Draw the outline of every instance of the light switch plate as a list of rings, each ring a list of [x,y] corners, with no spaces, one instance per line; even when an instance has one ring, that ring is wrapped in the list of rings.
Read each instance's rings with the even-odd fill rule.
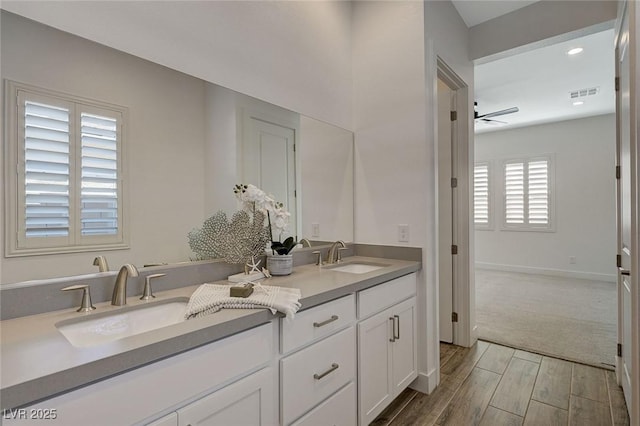
[[[316,237],[316,238],[320,236],[320,224],[318,223],[312,223],[312,233],[311,237]]]

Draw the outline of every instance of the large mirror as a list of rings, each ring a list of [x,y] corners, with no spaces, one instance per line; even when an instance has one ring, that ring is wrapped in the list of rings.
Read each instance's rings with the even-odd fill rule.
[[[112,270],[123,264],[173,263],[189,260],[193,254],[188,246],[187,234],[218,210],[234,211],[238,208],[232,186],[241,182],[261,185],[286,204],[292,215],[290,233],[298,237],[325,241],[338,240],[353,241],[353,134],[348,131],[107,47],[55,29],[2,10],[1,34],[2,78],[50,90],[123,106],[128,110],[125,133],[126,173],[123,180],[126,190],[125,204],[129,249],[34,256],[10,257],[3,256],[0,271],[3,285],[30,280],[91,273],[98,270],[91,264],[95,255],[106,255]],[[3,213],[13,206],[2,205]]]

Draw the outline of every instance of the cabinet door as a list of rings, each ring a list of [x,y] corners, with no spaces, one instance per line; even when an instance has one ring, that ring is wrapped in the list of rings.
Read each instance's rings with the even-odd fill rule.
[[[271,368],[265,368],[251,375],[213,393],[178,410],[178,426],[195,426],[199,425],[208,426],[232,425],[237,426],[271,425],[277,423],[275,416],[275,408],[273,382],[273,373]]]
[[[392,383],[393,387],[392,396],[395,397],[407,387],[417,376],[417,347],[416,342],[417,338],[416,325],[416,307],[415,298],[412,298],[392,308],[395,325],[395,341],[390,344],[392,352]]]
[[[389,367],[391,363],[391,353],[390,340],[392,336],[393,316],[390,308],[358,324],[358,349],[359,363],[358,367],[359,411],[360,424],[365,425],[369,424],[393,399],[392,395],[391,376]]]

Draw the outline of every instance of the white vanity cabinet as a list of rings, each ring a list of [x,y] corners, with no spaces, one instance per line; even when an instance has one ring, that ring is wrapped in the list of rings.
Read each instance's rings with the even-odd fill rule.
[[[364,315],[370,315],[358,324],[358,386],[359,424],[366,425],[375,419],[377,415],[417,377],[417,361],[416,300],[415,296],[416,284],[415,274],[411,274],[361,292],[359,296],[359,311]]]
[[[196,419],[206,419],[216,415],[233,415],[240,406],[244,415],[260,419],[259,424],[271,425],[277,423],[276,396],[273,370],[270,366],[274,355],[274,324],[272,322],[225,338],[203,346],[41,402],[24,409],[27,415],[32,412],[55,409],[56,418],[46,421],[47,425],[78,425],[90,423],[95,426],[104,425],[154,424],[163,426],[174,425],[176,411],[178,423],[182,424],[181,416]],[[43,424],[41,419],[4,420],[5,425]],[[194,421],[192,425],[208,423]]]
[[[354,425],[357,411],[355,393],[356,365],[355,295],[348,296],[323,304],[299,313],[293,321],[281,319],[281,351],[286,354],[280,361],[281,411],[281,421],[283,425],[297,424],[306,426],[327,424],[349,426]]]

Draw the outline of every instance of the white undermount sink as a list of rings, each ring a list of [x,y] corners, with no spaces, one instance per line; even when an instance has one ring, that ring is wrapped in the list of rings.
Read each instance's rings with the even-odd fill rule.
[[[170,299],[118,309],[110,312],[92,314],[86,317],[65,320],[55,324],[58,329],[73,346],[80,347],[90,347],[132,336],[178,323],[184,321],[188,298],[183,297]]]
[[[355,262],[351,263],[340,264],[337,266],[331,266],[327,268],[333,271],[344,272],[358,274],[366,273],[371,272],[385,267],[389,265],[370,263],[366,263]]]

